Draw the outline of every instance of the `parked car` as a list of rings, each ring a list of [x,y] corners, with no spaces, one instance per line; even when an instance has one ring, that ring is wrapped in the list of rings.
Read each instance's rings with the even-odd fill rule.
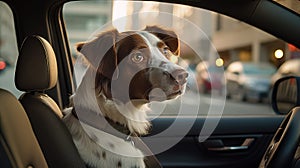
[[[105,26],[117,25],[115,21],[119,19],[124,22],[117,22],[124,29],[131,25],[133,30],[141,30],[140,24],[152,25],[157,23],[169,25],[170,29],[176,28],[181,41],[185,42],[192,39],[191,44],[193,50],[197,51],[199,56],[211,58],[217,55],[211,50],[215,49],[225,61],[241,59],[258,60],[270,60],[270,54],[266,51],[279,45],[292,44],[300,49],[300,20],[299,1],[291,0],[190,0],[166,0],[159,2],[138,0],[129,2],[123,1],[97,0],[93,1],[75,0],[0,0],[0,37],[1,53],[4,45],[19,52],[25,38],[38,35],[49,42],[48,49],[53,48],[57,64],[49,64],[48,60],[42,59],[43,48],[38,41],[31,41],[25,52],[31,59],[23,59],[24,64],[20,63],[19,72],[29,74],[18,76],[18,80],[26,82],[22,90],[27,92],[25,96],[13,95],[3,91],[0,83],[0,168],[6,168],[10,167],[17,168],[29,167],[46,168],[78,168],[93,167],[93,165],[85,166],[77,151],[86,149],[77,149],[71,137],[70,133],[61,120],[63,116],[62,110],[69,107],[71,98],[75,91],[79,81],[75,72],[72,60],[72,52],[75,43],[93,39],[90,34]],[[247,103],[225,99],[221,96],[212,98],[208,95],[201,95],[200,100],[198,94],[188,92],[169,105],[161,106],[155,110],[165,110],[156,117],[150,117],[152,125],[147,136],[142,138],[150,138],[146,143],[151,151],[160,151],[155,153],[159,161],[164,168],[273,168],[300,168],[299,150],[290,147],[299,145],[299,128],[297,120],[287,123],[293,116],[277,115],[271,107],[270,103],[261,104]],[[269,83],[269,79],[273,68],[267,71],[266,79],[257,78],[244,74],[250,72],[256,72],[262,65],[256,61],[250,71],[233,72],[229,74],[236,77],[236,92],[243,93],[239,86],[246,86],[254,89],[253,93],[264,91]],[[108,158],[108,153],[91,152],[95,160],[103,160]],[[123,160],[116,160],[110,167],[124,167]],[[15,79],[15,74],[8,74],[2,81]],[[42,71],[27,71],[35,67],[49,69]],[[193,59],[196,54],[186,54],[184,59]],[[11,83],[6,90],[12,91],[15,86]],[[292,127],[292,131],[283,131],[285,126]],[[289,87],[284,84],[277,88],[284,90]],[[9,54],[13,62],[17,62],[13,54]],[[198,32],[193,32],[193,26],[197,27]],[[91,137],[95,142],[103,140]],[[179,17],[185,22],[176,22]],[[289,92],[283,92],[290,98]],[[29,101],[20,103],[25,98]],[[11,70],[16,67],[12,63]],[[51,73],[50,79],[45,77]],[[127,144],[139,146],[139,143],[131,144]],[[119,150],[119,145],[113,147]],[[258,57],[251,57],[254,53]],[[266,70],[269,65],[264,64]],[[231,85],[228,79],[227,86]],[[160,18],[158,22],[153,21]],[[116,61],[110,65],[115,65]]]
[[[224,70],[222,67],[218,67],[215,65],[207,63],[209,62],[203,61],[198,64],[196,68],[196,76],[197,84],[200,93],[209,93],[213,90],[218,91],[216,92],[222,93],[223,88],[224,84]]]
[[[271,77],[276,71],[275,67],[269,63],[237,62],[232,62],[228,67],[226,71],[226,75],[227,97],[234,97],[240,100],[245,101],[251,98],[256,100],[261,101],[268,96],[271,84]]]
[[[300,59],[291,59],[286,61],[281,65],[277,71],[272,77],[271,82],[272,80],[272,85],[279,79],[286,76],[292,76],[290,75],[300,76]]]

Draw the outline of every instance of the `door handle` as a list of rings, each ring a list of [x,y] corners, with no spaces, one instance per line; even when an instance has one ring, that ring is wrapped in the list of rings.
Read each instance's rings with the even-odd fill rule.
[[[219,139],[215,140],[208,140],[204,142],[205,147],[206,145],[207,150],[212,151],[231,151],[246,150],[250,147],[253,142],[254,142],[255,138],[246,138],[241,145],[233,146],[226,146],[224,145],[222,140]]]

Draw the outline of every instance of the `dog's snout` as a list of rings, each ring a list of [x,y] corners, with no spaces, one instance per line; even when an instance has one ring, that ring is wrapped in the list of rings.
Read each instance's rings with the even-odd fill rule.
[[[185,83],[186,83],[188,75],[188,72],[186,70],[182,69],[177,69],[175,70],[171,73],[171,74],[174,79],[181,85]]]

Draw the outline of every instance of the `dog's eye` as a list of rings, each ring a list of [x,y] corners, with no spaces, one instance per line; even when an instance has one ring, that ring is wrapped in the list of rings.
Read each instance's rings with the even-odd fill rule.
[[[144,59],[143,55],[141,53],[137,53],[133,55],[132,58],[131,58],[134,63],[141,63]]]
[[[170,51],[169,46],[168,48],[167,46],[163,48],[163,53],[164,55],[168,55]]]

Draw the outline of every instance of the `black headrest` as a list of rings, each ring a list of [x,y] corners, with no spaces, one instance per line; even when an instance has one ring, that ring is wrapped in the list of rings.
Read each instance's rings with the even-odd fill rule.
[[[52,47],[46,40],[39,36],[34,35],[26,38],[23,43],[21,47],[18,59],[16,68],[15,81],[16,86],[19,90],[27,92],[30,91],[42,91],[47,90],[52,88],[56,85],[57,81],[57,66],[55,54]]]

